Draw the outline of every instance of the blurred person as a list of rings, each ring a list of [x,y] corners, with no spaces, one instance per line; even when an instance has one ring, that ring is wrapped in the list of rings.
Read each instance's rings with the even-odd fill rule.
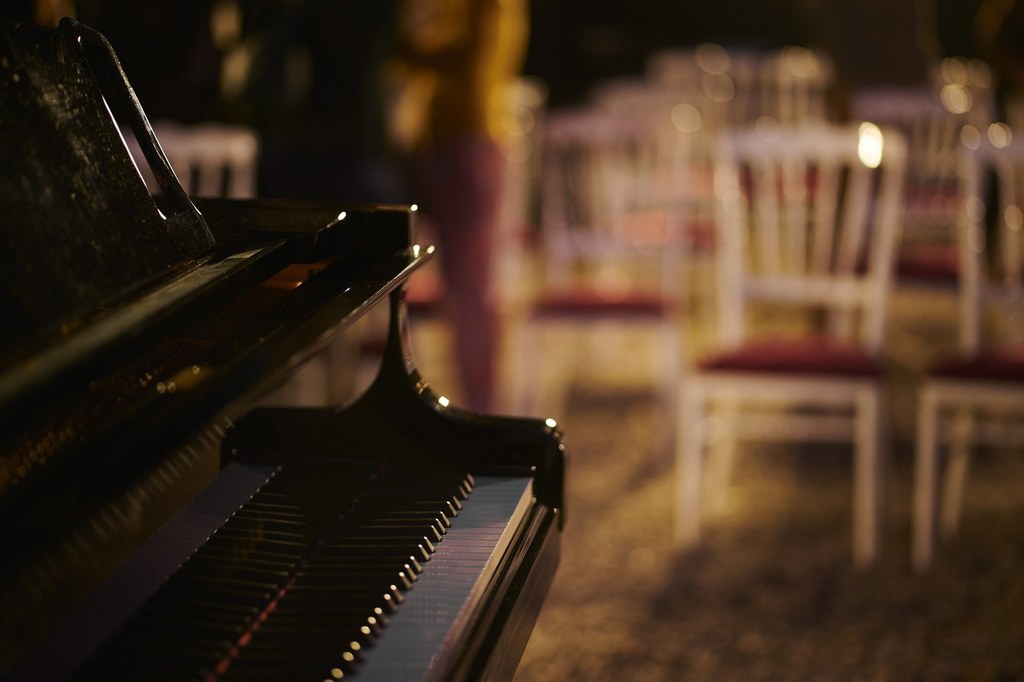
[[[524,60],[528,28],[527,0],[402,0],[399,11],[393,74],[397,88],[391,119],[392,140],[408,152],[418,202],[436,229],[445,291],[445,304],[453,328],[455,360],[467,409],[486,413],[493,406],[499,341],[498,317],[492,289],[492,272],[505,166],[501,143],[507,88],[517,76]]]

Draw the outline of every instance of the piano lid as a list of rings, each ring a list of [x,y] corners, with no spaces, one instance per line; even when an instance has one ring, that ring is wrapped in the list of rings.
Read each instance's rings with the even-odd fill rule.
[[[0,406],[0,533],[10,549],[15,535],[29,545],[80,500],[84,480],[119,475],[147,442],[181,440],[239,395],[288,374],[330,334],[345,327],[397,287],[430,251],[411,248],[408,207],[284,203],[265,200],[200,202],[205,218],[180,187],[107,41],[92,29],[66,19],[57,30],[0,20],[0,127],[6,134],[0,149]],[[163,191],[151,197],[121,138],[119,123],[132,128]],[[42,497],[54,498],[38,521],[30,523],[20,511]],[[161,393],[164,384],[181,390]],[[188,390],[175,377],[187,377]]]
[[[178,269],[210,249],[215,238],[176,180],[108,43],[98,32],[66,19],[56,31],[0,19],[0,128],[5,134],[0,150],[0,209],[0,310],[4,310],[4,323],[0,327],[0,358],[30,338],[75,327],[99,305],[107,305],[148,281]],[[116,114],[133,128],[164,191],[165,203],[159,208],[148,191],[111,117]]]

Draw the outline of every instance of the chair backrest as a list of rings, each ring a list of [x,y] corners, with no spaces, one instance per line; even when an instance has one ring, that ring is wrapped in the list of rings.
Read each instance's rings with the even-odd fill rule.
[[[653,54],[646,63],[646,77],[651,82],[667,88],[702,94],[707,100],[705,111],[709,125],[720,129],[742,127],[752,124],[760,117],[769,116],[784,125],[826,120],[829,113],[829,98],[835,83],[835,70],[830,60],[821,52],[798,46],[786,46],[774,51],[732,48],[728,49],[716,43],[703,43],[692,48],[679,48],[662,50]]]
[[[555,287],[569,282],[573,275],[599,273],[622,275],[638,268],[649,275],[667,275],[661,282],[668,288],[682,285],[668,283],[682,265],[682,212],[688,209],[680,199],[687,189],[685,160],[699,134],[699,111],[684,101],[679,109],[666,100],[655,103],[641,117],[592,107],[553,114],[548,121],[541,210],[541,231],[546,285]],[[683,291],[665,292],[681,296]]]
[[[881,126],[898,129],[906,138],[908,147],[906,192],[908,205],[908,231],[925,230],[924,234],[934,236],[934,226],[951,226],[962,194],[961,178],[958,172],[956,154],[964,139],[978,139],[982,131],[973,122],[976,116],[972,109],[973,100],[962,90],[955,88],[944,93],[928,86],[913,88],[881,88],[865,90],[855,94],[851,101],[851,114],[855,119],[872,121]],[[943,239],[953,236],[942,233]]]
[[[648,59],[645,75],[651,83],[680,92],[698,95],[704,99],[702,110],[706,130],[714,134],[721,130],[749,125],[764,113],[765,88],[763,79],[765,63],[770,56],[761,50],[744,48],[727,48],[719,44],[706,42],[691,48],[670,48],[655,53]]]
[[[961,313],[960,350],[969,355],[1003,343],[1024,344],[1024,138],[1013,139],[1010,128],[1004,124],[997,124],[975,145],[961,147],[959,159],[964,179],[965,195],[958,233],[962,273],[960,303]],[[995,313],[990,321],[985,318],[986,311]]]
[[[835,71],[831,62],[825,55],[807,48],[796,46],[787,46],[772,55],[764,62],[762,79],[764,91],[764,114],[773,117],[782,125],[794,125],[828,120],[831,91],[835,84]]]
[[[259,148],[259,138],[255,132],[245,127],[211,123],[188,125],[167,121],[157,121],[152,126],[162,148],[181,184],[189,195],[205,197],[254,198],[257,192],[257,171]],[[158,188],[140,165],[140,171],[150,190],[156,193]],[[138,152],[135,140],[129,135],[124,136],[134,158]]]
[[[949,56],[930,66],[929,73],[932,87],[940,94],[943,102],[953,110],[963,110],[969,113],[969,122],[979,128],[983,128],[993,121],[996,113],[994,79],[990,67],[981,59]]]
[[[751,303],[768,302],[791,304],[825,313],[826,332],[860,342],[870,353],[879,350],[882,341],[886,301],[898,231],[906,149],[901,134],[871,125],[824,125],[793,128],[753,129],[726,134],[718,141],[716,163],[718,286],[721,340],[727,345],[741,344],[746,334],[745,318]]]
[[[697,92],[701,91],[703,75],[707,72],[702,60],[707,58],[702,56],[708,49],[713,51],[721,49],[719,45],[709,44],[692,47],[672,47],[659,50],[651,54],[646,60],[644,78],[653,84],[670,89]]]
[[[506,161],[506,171],[503,203],[502,225],[511,230],[522,230],[527,224],[539,190],[548,90],[546,83],[539,78],[525,76],[516,80],[507,87],[503,123],[504,141],[502,152]]]
[[[502,148],[505,164],[500,214],[497,229],[494,286],[502,305],[513,305],[518,301],[523,285],[523,267],[532,235],[536,227],[536,212],[540,197],[548,92],[547,84],[539,78],[526,76],[518,79],[507,87],[503,127],[506,134]]]
[[[713,211],[712,170],[713,143],[717,133],[717,105],[700,92],[663,86],[648,79],[627,78],[602,81],[590,92],[590,101],[594,106],[611,115],[625,119],[639,128],[637,133],[640,140],[637,153],[644,155],[637,160],[642,181],[638,202],[658,210],[671,207],[681,230],[690,234],[690,239],[698,244],[702,230],[711,224]]]

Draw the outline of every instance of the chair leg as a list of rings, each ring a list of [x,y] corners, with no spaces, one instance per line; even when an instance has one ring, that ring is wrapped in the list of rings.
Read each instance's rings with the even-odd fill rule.
[[[927,569],[931,563],[934,550],[934,531],[938,446],[938,424],[939,416],[937,400],[931,388],[926,384],[921,391],[918,408],[916,441],[912,557],[913,567],[919,572]]]
[[[945,539],[953,537],[957,532],[961,515],[963,497],[970,461],[971,432],[973,428],[973,416],[969,408],[960,408],[954,413],[953,423],[944,482],[940,521],[940,534]]]
[[[549,417],[564,418],[563,405],[564,384],[566,379],[564,369],[565,363],[562,358],[551,358],[553,354],[566,347],[559,339],[560,331],[559,325],[537,320],[531,320],[525,323],[519,356],[520,370],[515,378],[517,398],[517,414],[538,417]]]
[[[655,380],[662,373],[661,400],[661,417],[658,461],[663,462],[670,462],[671,453],[676,441],[676,432],[679,407],[680,377],[682,368],[681,357],[682,341],[677,322],[673,317],[663,321],[660,333],[662,349],[660,363],[653,368]]]
[[[513,415],[530,415],[536,407],[536,394],[539,390],[537,383],[541,375],[532,370],[541,362],[539,337],[540,332],[534,320],[524,320],[520,328],[516,330],[513,342],[514,353],[513,354],[515,366],[511,374],[511,393],[510,400]]]
[[[523,332],[526,322],[517,311],[504,311],[501,317],[501,331],[499,335],[499,347],[497,365],[497,387],[494,408],[496,414],[519,415],[523,400],[522,394],[526,377],[526,367],[522,362],[522,348],[525,341]]]
[[[853,499],[853,543],[854,561],[858,568],[867,567],[875,561],[878,552],[879,516],[879,499],[880,407],[880,392],[876,389],[864,389],[857,398]]]
[[[576,373],[578,354],[566,350],[575,348],[579,338],[579,331],[576,325],[560,322],[550,325],[546,338],[547,344],[541,351],[545,360],[543,382],[537,382],[542,389],[538,407],[539,413],[545,416],[553,416],[557,419],[564,419],[569,409],[569,396]],[[583,333],[590,336],[589,330]]]
[[[675,540],[678,547],[691,548],[699,542],[700,532],[702,459],[702,446],[701,419],[704,401],[703,390],[698,380],[694,379],[683,385],[680,397],[678,426],[676,433],[676,461]]]
[[[710,516],[721,516],[727,507],[729,488],[735,461],[737,445],[737,433],[740,407],[738,399],[734,396],[730,396],[715,405],[715,419],[710,420],[714,425],[714,432],[710,434],[708,449],[708,490],[706,508]]]

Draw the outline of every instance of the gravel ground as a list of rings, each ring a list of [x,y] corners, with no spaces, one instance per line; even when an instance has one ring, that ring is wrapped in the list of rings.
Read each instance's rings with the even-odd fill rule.
[[[942,547],[933,569],[923,576],[912,572],[909,562],[910,460],[904,447],[890,469],[883,554],[877,566],[862,572],[853,570],[850,555],[850,461],[849,452],[777,447],[742,450],[731,492],[730,509],[710,527],[705,542],[695,551],[679,554],[670,546],[671,470],[658,460],[649,443],[655,405],[648,399],[620,394],[575,396],[565,426],[573,459],[569,487],[569,522],[564,538],[562,565],[519,669],[517,681],[622,679],[628,680],[1024,680],[1024,463],[1008,454],[993,452],[979,458],[972,477],[960,536]]]
[[[894,296],[887,349],[893,441],[887,472],[882,556],[876,565],[864,572],[853,569],[850,542],[851,457],[849,448],[750,444],[740,449],[726,513],[709,525],[699,548],[682,554],[671,547],[672,469],[667,456],[656,451],[656,404],[645,386],[622,385],[621,376],[642,376],[642,345],[629,344],[637,363],[599,363],[596,372],[577,381],[562,421],[572,459],[568,487],[568,520],[561,567],[517,674],[517,682],[568,680],[937,680],[1024,680],[1024,461],[1020,451],[986,450],[973,460],[959,537],[940,546],[932,568],[922,576],[910,568],[910,510],[916,385],[923,367],[955,346],[954,300],[944,295],[910,293]],[[709,327],[697,314],[689,343],[699,353]]]
[[[1024,681],[1024,463],[1019,451],[983,451],[973,462],[959,536],[940,546],[933,568],[922,576],[910,567],[910,509],[915,391],[921,367],[953,348],[955,309],[950,298],[904,297],[892,301],[896,320],[886,345],[891,367],[890,388],[893,443],[887,474],[882,553],[876,565],[862,572],[853,569],[850,543],[851,449],[751,444],[740,449],[727,510],[707,527],[701,546],[684,554],[671,547],[672,466],[665,453],[657,451],[657,406],[649,388],[650,366],[643,339],[599,339],[609,357],[585,358],[567,404],[555,414],[563,427],[571,458],[567,490],[568,518],[561,565],[519,669],[516,682],[574,680],[849,680]],[[441,387],[452,384],[441,349],[413,331],[426,345],[416,352],[424,375]],[[698,312],[688,340],[698,353],[709,328]],[[588,344],[567,344],[567,357],[576,358]]]

